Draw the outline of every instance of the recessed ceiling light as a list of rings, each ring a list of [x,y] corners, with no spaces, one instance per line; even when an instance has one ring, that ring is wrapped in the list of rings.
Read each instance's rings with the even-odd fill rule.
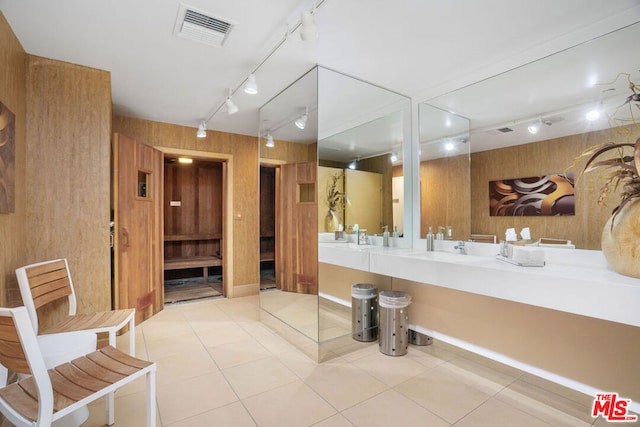
[[[595,121],[599,119],[600,117],[600,113],[598,110],[594,109],[587,112],[585,118],[589,121]]]

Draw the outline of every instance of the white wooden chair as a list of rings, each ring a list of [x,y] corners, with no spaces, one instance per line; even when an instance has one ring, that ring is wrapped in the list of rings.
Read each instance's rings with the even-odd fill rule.
[[[109,337],[109,345],[116,347],[116,332],[129,324],[129,352],[131,356],[135,356],[135,309],[128,309],[82,314],[76,314],[76,298],[71,277],[66,259],[57,259],[29,265],[18,268],[16,274],[23,302],[29,314],[36,335],[78,331],[88,331],[98,333],[107,332]],[[69,313],[67,317],[58,323],[39,331],[39,325],[37,311],[40,307],[65,297],[68,298]]]
[[[156,363],[132,357],[110,346],[104,348],[47,370],[26,307],[0,308],[0,364],[13,372],[31,376],[0,388],[0,410],[8,420],[18,427],[48,427],[53,422],[106,395],[112,394],[119,388],[141,377],[146,375],[147,391],[147,427],[156,427],[155,383]],[[113,424],[114,415],[112,411],[108,415],[108,425]]]

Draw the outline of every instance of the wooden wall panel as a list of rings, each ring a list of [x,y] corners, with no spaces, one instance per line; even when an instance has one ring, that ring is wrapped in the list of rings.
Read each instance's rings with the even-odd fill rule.
[[[113,116],[113,131],[129,136],[145,144],[164,149],[192,150],[201,152],[218,153],[233,156],[233,218],[228,219],[232,222],[233,255],[233,275],[231,283],[234,287],[250,284],[259,284],[259,192],[258,139],[254,137],[207,130],[207,138],[196,138],[196,128],[175,125],[121,116]],[[305,147],[304,156],[308,155]],[[231,290],[230,296],[234,296]]]
[[[469,164],[469,155],[456,156],[421,162],[420,167],[421,220],[420,237],[424,238],[431,226],[434,234],[437,233],[438,226],[452,226],[452,239],[465,240],[470,239],[470,217],[471,213],[470,206],[473,202],[471,198]]]
[[[471,157],[471,232],[475,234],[496,234],[499,240],[504,238],[506,228],[515,228],[518,233],[524,227],[530,227],[532,238],[547,237],[569,239],[579,248],[599,250],[602,229],[616,204],[616,195],[610,196],[607,202],[609,207],[598,207],[597,201],[603,180],[594,173],[576,181],[576,216],[554,217],[489,217],[488,182],[493,180],[535,176],[556,173],[574,172],[577,178],[581,169],[572,166],[576,157],[589,147],[607,141],[633,141],[640,136],[640,130],[629,127],[629,135],[615,130],[606,130],[577,135],[501,149],[475,153]]]
[[[14,306],[21,305],[21,300],[16,281],[15,269],[30,262],[25,253],[26,237],[25,203],[26,149],[26,81],[28,57],[0,10],[0,101],[15,114],[15,157],[14,161],[15,169],[15,212],[11,214],[0,214],[0,305],[5,306]]]
[[[110,164],[111,106],[110,73],[103,71],[29,55],[27,78],[27,110],[26,153],[27,159],[25,192],[27,201],[25,215],[28,226],[25,234],[27,263],[64,257],[68,259],[78,298],[78,311],[83,312],[99,311],[111,308],[110,233]]]

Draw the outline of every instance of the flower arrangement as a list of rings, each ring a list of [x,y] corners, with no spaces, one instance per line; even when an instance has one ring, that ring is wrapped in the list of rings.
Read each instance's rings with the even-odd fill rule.
[[[640,197],[640,177],[639,173],[640,161],[640,137],[633,143],[604,142],[588,149],[575,160],[588,159],[581,173],[608,170],[604,175],[605,181],[600,190],[600,195],[598,201],[598,206],[605,206],[605,199],[612,192],[620,190],[620,199],[612,214],[612,228],[616,216],[630,201]],[[639,87],[629,80],[629,87],[632,92],[626,99],[623,105],[629,105],[630,109],[634,105],[640,109],[640,95],[637,91]],[[631,120],[637,127],[638,125],[633,116],[633,110],[631,110]],[[601,159],[605,154],[614,154],[613,157]]]
[[[348,197],[346,194],[338,189],[338,184],[341,182],[345,175],[345,171],[343,170],[329,176],[327,180],[326,197],[326,201],[328,208],[328,215],[333,223],[338,221],[337,211],[338,213],[344,209],[345,203],[350,204]]]

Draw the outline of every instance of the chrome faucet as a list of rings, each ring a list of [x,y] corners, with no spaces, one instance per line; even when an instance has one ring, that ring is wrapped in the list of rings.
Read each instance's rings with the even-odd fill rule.
[[[456,250],[460,250],[460,254],[465,255],[467,254],[466,249],[465,242],[463,241],[458,241],[458,244],[454,246],[455,251]]]

